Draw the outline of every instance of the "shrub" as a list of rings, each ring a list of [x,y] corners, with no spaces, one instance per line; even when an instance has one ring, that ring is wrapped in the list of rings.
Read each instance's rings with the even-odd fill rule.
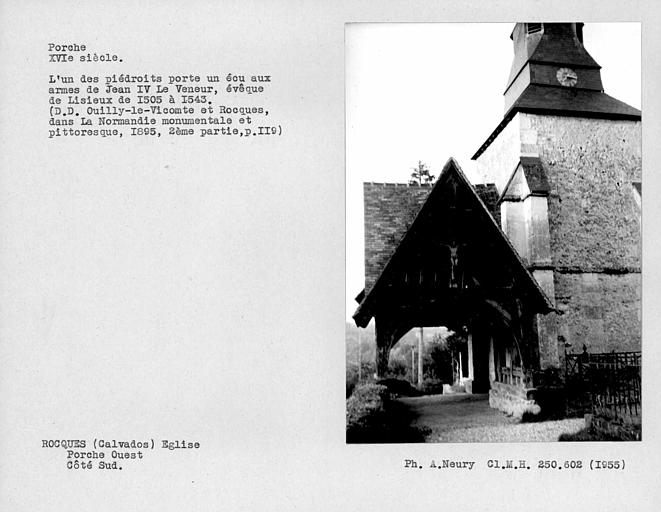
[[[365,443],[422,442],[429,431],[410,425],[412,418],[406,409],[396,401],[391,399],[391,395],[386,386],[375,384],[363,384],[357,386],[352,395],[347,401],[347,420],[346,439],[348,443]]]
[[[347,400],[347,435],[349,438],[349,431],[355,432],[378,426],[383,423],[386,409],[386,402],[390,399],[390,394],[386,386],[375,384],[364,384],[356,386],[352,394]]]
[[[598,441],[621,441],[622,439],[600,432],[596,432],[587,428],[585,428],[575,433],[564,433],[560,435],[558,441],[587,441],[591,442]]]
[[[354,374],[350,374],[347,370],[346,381],[346,398],[349,398],[353,392],[354,389],[357,383],[357,376]]]
[[[424,378],[422,389],[421,388],[422,394],[442,394],[443,390],[443,386],[444,382],[440,379],[430,377]]]
[[[400,396],[419,396],[421,393],[406,380],[400,378],[391,377],[382,379],[376,383],[387,387],[389,392],[393,395]]]
[[[410,364],[407,358],[403,356],[400,353],[392,352],[389,359],[388,374],[398,377],[410,377]]]
[[[431,346],[429,352],[429,362],[426,367],[430,377],[432,377],[441,381],[441,383],[452,384],[454,378],[452,362],[452,355],[445,343],[441,344],[436,344]],[[429,373],[429,369],[433,369],[433,371]]]
[[[358,379],[358,370],[357,365],[351,365],[347,364],[346,373],[346,398],[350,397],[353,391],[359,384],[374,381],[374,362],[363,361],[361,366],[362,374],[362,378],[360,383]]]

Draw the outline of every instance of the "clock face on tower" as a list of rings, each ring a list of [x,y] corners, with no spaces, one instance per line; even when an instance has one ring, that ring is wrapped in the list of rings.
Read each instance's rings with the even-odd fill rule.
[[[563,86],[568,87],[572,87],[576,85],[578,79],[575,71],[569,68],[564,67],[557,70],[556,76],[559,83]]]

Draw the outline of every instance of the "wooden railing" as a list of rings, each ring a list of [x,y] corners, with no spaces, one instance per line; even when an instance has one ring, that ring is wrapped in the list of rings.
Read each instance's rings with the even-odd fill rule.
[[[533,387],[534,381],[533,372],[519,367],[509,368],[511,367],[502,367],[496,369],[496,381],[506,384],[524,388],[528,388]]]

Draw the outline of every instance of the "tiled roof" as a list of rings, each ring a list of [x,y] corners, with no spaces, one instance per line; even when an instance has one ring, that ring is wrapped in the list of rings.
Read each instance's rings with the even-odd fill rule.
[[[562,89],[535,85],[530,85],[506,113],[503,119],[471,158],[475,160],[484,152],[514,117],[517,112],[563,116],[609,119],[641,120],[642,115],[641,111],[602,92],[583,90]]]
[[[394,269],[416,252],[416,244],[421,232],[431,229],[428,236],[433,236],[434,226],[425,223],[438,211],[439,202],[449,189],[456,191],[450,197],[456,197],[457,190],[461,190],[466,206],[476,215],[468,217],[469,226],[463,226],[463,236],[475,240],[491,240],[495,245],[502,262],[517,275],[526,291],[526,296],[533,300],[539,311],[552,310],[552,304],[529,272],[497,222],[487,204],[495,209],[497,194],[494,184],[475,187],[470,184],[454,159],[449,159],[433,187],[420,187],[398,184],[364,183],[366,211],[365,220],[366,287],[356,298],[361,302],[354,316],[357,325],[364,327],[373,315],[376,297],[388,288],[388,281]],[[397,210],[410,216],[404,223],[398,218]],[[473,229],[478,229],[483,236],[475,238]],[[416,207],[415,203],[421,200],[421,204]],[[392,202],[383,201],[388,197]],[[406,210],[403,205],[411,208]]]
[[[529,157],[521,156],[520,162],[529,188],[532,194],[549,193],[550,187],[546,173],[544,170],[540,157]]]
[[[640,119],[641,111],[602,92],[587,90],[576,90],[565,88],[557,88],[538,85],[530,85],[512,106],[512,110],[525,111],[546,111],[553,113],[552,111],[563,111],[565,115],[582,114],[589,118],[591,114],[596,117],[623,117]]]
[[[547,195],[550,191],[550,187],[547,176],[539,157],[522,156],[520,160],[506,184],[500,197],[500,200],[520,200],[524,198],[522,195],[527,188],[529,194],[538,195]]]
[[[411,225],[421,206],[431,190],[431,186],[411,185],[396,183],[363,183],[364,201],[364,230],[365,252],[365,289],[370,290],[398,243]]]
[[[591,57],[583,45],[570,29],[571,24],[565,23],[543,23],[543,34],[538,44],[529,58],[530,61],[555,63],[561,58],[563,64],[574,66],[595,67],[600,68],[599,64]]]
[[[500,209],[498,203],[499,195],[495,184],[492,183],[488,184],[476,184],[474,187],[478,195],[500,227]]]
[[[508,87],[527,62],[534,62],[558,64],[573,67],[600,68],[599,64],[592,58],[574,33],[570,23],[543,23],[543,32],[538,42],[528,47],[528,53],[516,52],[508,81]]]
[[[515,38],[515,55],[509,78],[505,96],[506,104],[506,112],[501,122],[471,158],[475,160],[484,152],[518,112],[538,114],[592,118],[637,120],[641,120],[641,111],[604,93],[597,62],[591,57],[574,31],[573,25],[582,26],[582,24],[562,23],[543,23],[543,31],[540,35],[528,36],[524,35],[525,23],[518,23],[511,37]],[[563,87],[554,81],[549,84],[543,76],[543,69],[552,66],[567,66],[588,71],[583,76],[581,85],[576,87]],[[527,63],[530,67],[527,85],[523,84],[510,90],[516,81],[522,79],[521,71]]]
[[[369,291],[373,285],[400,241],[412,223],[431,190],[431,185],[412,185],[397,183],[364,183],[363,188],[364,195],[365,259],[365,290]],[[479,184],[474,186],[476,192],[496,221],[500,226],[500,210],[498,204],[498,193],[494,184]]]

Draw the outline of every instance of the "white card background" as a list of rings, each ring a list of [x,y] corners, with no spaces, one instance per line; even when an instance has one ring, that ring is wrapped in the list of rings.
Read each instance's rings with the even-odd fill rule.
[[[659,17],[649,2],[613,3],[540,9],[539,3],[388,2],[279,2],[24,2],[0,1],[0,509],[9,511],[250,510],[432,510],[449,507],[476,510],[524,509],[653,510],[658,497],[658,407],[653,397],[658,378],[658,251],[655,226],[659,124],[658,77]],[[344,442],[345,184],[344,26],[346,22],[514,21],[523,19],[643,21],[644,201],[644,442],[623,444],[346,446]],[[90,73],[256,73],[274,76],[265,100],[287,131],[281,138],[244,143],[235,140],[47,139],[47,43],[77,42],[123,55],[122,65],[90,66]],[[148,454],[145,460],[115,472],[66,470],[60,452],[42,448],[42,439],[182,439],[201,442],[200,450]],[[403,459],[416,457],[470,459],[618,458],[630,464],[626,472],[557,474],[500,474],[481,465],[469,474],[403,471]]]

